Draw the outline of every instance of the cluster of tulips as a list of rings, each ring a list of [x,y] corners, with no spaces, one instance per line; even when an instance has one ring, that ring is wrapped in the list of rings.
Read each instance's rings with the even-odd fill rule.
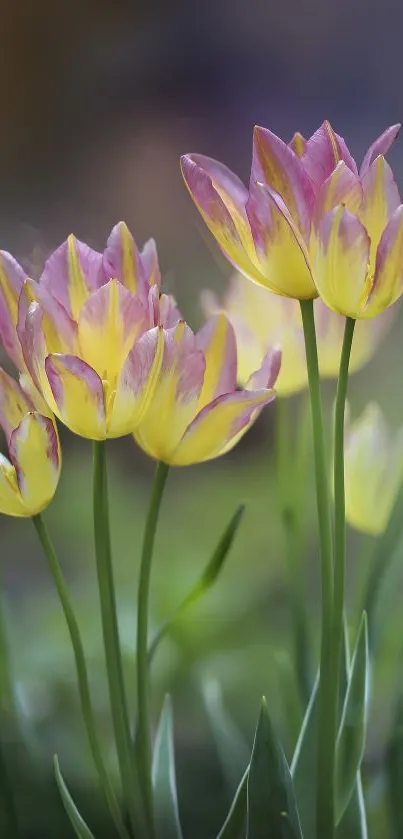
[[[222,304],[210,291],[203,294],[206,324],[195,334],[182,317],[174,298],[162,292],[155,241],[148,241],[141,252],[123,221],[114,227],[102,254],[71,236],[48,258],[39,281],[29,278],[10,253],[0,251],[0,337],[17,375],[0,370],[0,420],[9,454],[0,456],[0,511],[9,516],[31,517],[45,553],[67,622],[74,651],[82,711],[94,761],[117,835],[122,839],[178,839],[182,837],[175,784],[171,707],[166,702],[155,738],[150,717],[149,682],[151,657],[166,628],[151,643],[148,622],[150,576],[155,533],[169,467],[200,463],[225,454],[235,446],[268,403],[309,387],[318,519],[322,603],[320,659],[315,680],[301,673],[301,692],[306,702],[306,712],[290,770],[263,700],[251,757],[218,839],[334,839],[347,816],[353,812],[356,839],[367,837],[366,814],[360,775],[368,708],[370,655],[366,611],[362,613],[351,659],[345,633],[346,518],[358,529],[380,535],[389,522],[403,480],[403,435],[392,437],[376,404],[371,404],[356,422],[345,416],[348,375],[369,361],[392,322],[395,303],[403,292],[403,207],[391,168],[384,158],[400,128],[391,126],[370,146],[359,170],[343,139],[325,122],[308,141],[297,132],[288,145],[267,129],[255,128],[249,189],[221,163],[196,153],[182,157],[182,173],[192,199],[224,255],[237,270]],[[100,606],[112,721],[121,785],[117,792],[106,769],[95,718],[82,640],[72,603],[42,513],[54,497],[63,462],[56,421],[94,443],[94,531]],[[105,440],[129,435],[157,464],[145,526],[138,587],[136,664],[137,714],[134,727],[128,707],[119,633],[109,528]],[[55,770],[62,800],[77,837],[88,839],[93,834],[71,798],[56,759]],[[331,440],[325,440],[320,381],[324,377],[338,378]],[[212,579],[228,551],[240,519],[236,515],[225,532],[209,568]],[[300,626],[296,610],[296,648]],[[287,480],[277,491],[288,493]],[[302,551],[294,538],[294,555]]]

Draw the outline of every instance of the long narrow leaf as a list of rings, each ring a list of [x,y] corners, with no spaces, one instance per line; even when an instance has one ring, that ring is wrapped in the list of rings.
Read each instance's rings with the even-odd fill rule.
[[[219,683],[214,680],[209,680],[201,687],[206,709],[224,776],[228,786],[231,791],[238,785],[249,759],[250,753],[246,739],[228,712],[223,702],[222,695]]]
[[[316,791],[317,757],[318,715],[318,695],[319,677],[317,677],[314,684],[297,743],[291,765],[291,772],[303,834],[310,839],[316,839]]]
[[[272,728],[265,699],[263,699],[255,736],[248,779],[247,839],[303,839],[295,798],[292,779],[283,750]]]
[[[61,773],[57,756],[54,756],[54,766],[56,779],[63,805],[76,835],[80,839],[94,839],[94,837],[78,810],[68,790]]]
[[[352,661],[338,735],[336,755],[336,818],[339,823],[350,801],[354,788],[364,752],[365,742],[368,696],[368,673],[369,667],[367,622],[365,612],[361,621]]]
[[[157,839],[182,839],[182,834],[179,816],[174,756],[173,720],[172,707],[170,696],[166,695],[163,706],[155,742],[152,767],[155,806],[155,831]]]
[[[240,839],[241,835],[243,836],[246,822],[247,812],[247,786],[249,765],[242,778],[237,790],[227,817],[216,839]]]
[[[202,598],[213,585],[217,579],[222,569],[227,556],[233,543],[245,511],[245,504],[240,504],[223,533],[211,557],[198,580],[188,594],[173,613],[160,627],[157,631],[150,645],[148,652],[149,664],[153,659],[155,654],[162,640],[169,632],[175,624],[187,611],[192,606]]]

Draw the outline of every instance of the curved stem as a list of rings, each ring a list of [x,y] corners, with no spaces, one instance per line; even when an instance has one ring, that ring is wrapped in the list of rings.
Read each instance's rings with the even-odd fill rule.
[[[111,709],[115,741],[121,779],[125,802],[128,809],[134,833],[141,817],[141,811],[138,799],[138,782],[135,761],[134,747],[132,742],[118,626],[117,609],[111,550],[105,450],[105,442],[93,441],[93,501],[95,550],[104,648]]]
[[[85,655],[78,624],[70,599],[69,593],[55,551],[44,522],[39,513],[32,520],[44,552],[59,598],[64,613],[73,649],[75,661],[82,714],[95,767],[112,817],[119,834],[124,839],[128,839],[128,833],[123,821],[119,806],[105,766],[101,751],[95,720],[90,692],[89,681]]]
[[[137,673],[138,713],[137,748],[140,782],[150,839],[153,835],[153,806],[151,764],[151,741],[149,703],[148,634],[149,592],[152,560],[155,537],[162,497],[168,474],[169,466],[159,461],[156,470],[149,505],[145,527],[141,559],[137,603],[137,655],[136,659]]]
[[[316,335],[312,300],[300,301],[304,333],[310,395],[313,436],[316,488],[321,560],[322,604],[322,620],[320,662],[317,779],[317,836],[334,839],[335,834],[334,801],[334,772],[332,757],[334,752],[333,727],[329,725],[328,709],[332,701],[332,679],[330,655],[333,602],[333,572],[331,511],[327,471],[317,350]]]
[[[335,741],[337,736],[340,672],[340,664],[343,636],[343,620],[345,589],[346,541],[344,466],[344,428],[349,364],[355,324],[355,320],[346,317],[344,336],[341,355],[335,407],[334,442],[334,492],[335,514],[334,545],[334,596],[332,641],[331,658],[334,678],[333,701],[328,713],[332,721]]]

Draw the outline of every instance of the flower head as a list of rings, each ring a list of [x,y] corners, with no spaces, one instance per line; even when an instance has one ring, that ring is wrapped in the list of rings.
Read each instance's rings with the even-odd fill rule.
[[[253,371],[258,368],[270,347],[276,345],[281,346],[282,356],[281,368],[276,385],[277,396],[286,396],[303,389],[308,385],[303,332],[300,308],[296,301],[275,295],[258,285],[251,283],[240,273],[235,273],[231,279],[222,305],[211,292],[204,292],[202,300],[205,312],[209,315],[222,311],[228,316],[236,336],[238,360],[238,378],[241,383],[245,383]],[[342,318],[329,310],[319,297],[314,303],[320,372],[323,377],[338,377],[344,325]],[[393,310],[388,310],[374,321],[360,321],[356,327],[350,363],[350,373],[359,370],[374,354],[393,320]]]
[[[104,253],[98,253],[71,236],[49,257],[39,283],[29,280],[13,258],[4,253],[0,255],[0,332],[7,351],[21,370],[27,370],[50,408],[73,432],[88,438],[100,440],[130,433],[146,406],[149,382],[162,351],[161,341],[155,357],[150,357],[147,330],[159,323],[170,326],[177,322],[179,314],[172,298],[159,294],[160,277],[155,245],[151,239],[140,253],[126,226],[121,222],[112,231]]]
[[[36,391],[29,379],[22,376],[19,384],[0,368],[0,425],[5,435],[9,456],[0,455],[0,512],[8,515],[20,517],[30,517],[40,512],[49,504],[56,490],[61,470],[61,451],[55,422],[41,396]]]
[[[261,368],[251,376],[244,390],[236,390],[236,349],[234,332],[226,317],[221,314],[211,318],[196,336],[183,321],[167,331],[159,327],[163,337],[163,358],[144,420],[134,430],[134,438],[144,451],[154,458],[175,466],[183,466],[215,458],[232,449],[254,421],[263,406],[275,397],[273,387],[280,367],[281,353],[276,349],[264,359]]]
[[[350,425],[347,421],[345,447],[345,471],[346,517],[350,524],[358,530],[374,534],[381,533],[386,527],[396,498],[403,481],[403,427],[393,437],[388,429],[379,405],[372,403],[365,410],[361,416]]]
[[[298,299],[315,298],[319,293],[331,308],[354,317],[368,317],[378,313],[398,297],[401,282],[399,260],[403,239],[403,212],[393,176],[383,157],[398,133],[399,126],[390,127],[371,146],[365,156],[360,172],[344,141],[326,121],[308,141],[297,133],[288,145],[267,129],[255,127],[250,185],[248,190],[236,176],[220,163],[200,155],[185,155],[182,159],[182,169],[185,181],[195,203],[225,255],[245,276],[281,295]]]

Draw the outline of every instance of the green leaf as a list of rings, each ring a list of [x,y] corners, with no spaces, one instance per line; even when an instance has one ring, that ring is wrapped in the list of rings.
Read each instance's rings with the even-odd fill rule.
[[[249,759],[250,752],[246,739],[224,706],[220,684],[215,680],[208,680],[202,687],[202,693],[224,776],[232,795],[233,789],[238,785]]]
[[[182,839],[182,834],[179,817],[174,756],[173,719],[171,699],[169,695],[166,695],[162,710],[154,747],[152,774],[153,780],[155,808],[155,830],[157,839]]]
[[[201,575],[193,587],[171,616],[159,627],[150,645],[148,652],[148,659],[150,664],[163,638],[167,635],[174,625],[187,611],[192,606],[203,597],[206,592],[213,586],[219,575],[232,545],[241,522],[245,511],[245,504],[240,504],[223,533],[209,561],[205,567]]]
[[[272,728],[265,699],[263,699],[255,736],[248,778],[248,794],[247,839],[297,839],[303,839],[295,798],[292,780],[288,765],[281,746]]]
[[[247,813],[247,786],[249,765],[242,778],[235,795],[229,812],[223,826],[218,834],[217,839],[240,839],[241,835],[244,836],[244,831]]]
[[[351,799],[364,752],[365,742],[368,695],[368,678],[369,666],[367,624],[365,612],[363,613],[350,670],[337,741],[336,754],[336,823],[339,823]]]
[[[400,839],[403,835],[403,798],[402,794],[403,784],[403,693],[400,693],[397,702],[392,728],[387,746],[386,761],[387,786],[391,834],[394,839]]]
[[[316,786],[317,764],[317,740],[318,718],[318,697],[319,677],[317,677],[314,684],[292,760],[291,767],[291,773],[293,780],[294,788],[303,835],[312,839],[316,838]]]
[[[54,765],[56,780],[64,807],[72,825],[75,833],[78,839],[94,839],[94,836],[84,821],[77,808],[68,790],[61,773],[57,756],[55,754],[54,761]]]

